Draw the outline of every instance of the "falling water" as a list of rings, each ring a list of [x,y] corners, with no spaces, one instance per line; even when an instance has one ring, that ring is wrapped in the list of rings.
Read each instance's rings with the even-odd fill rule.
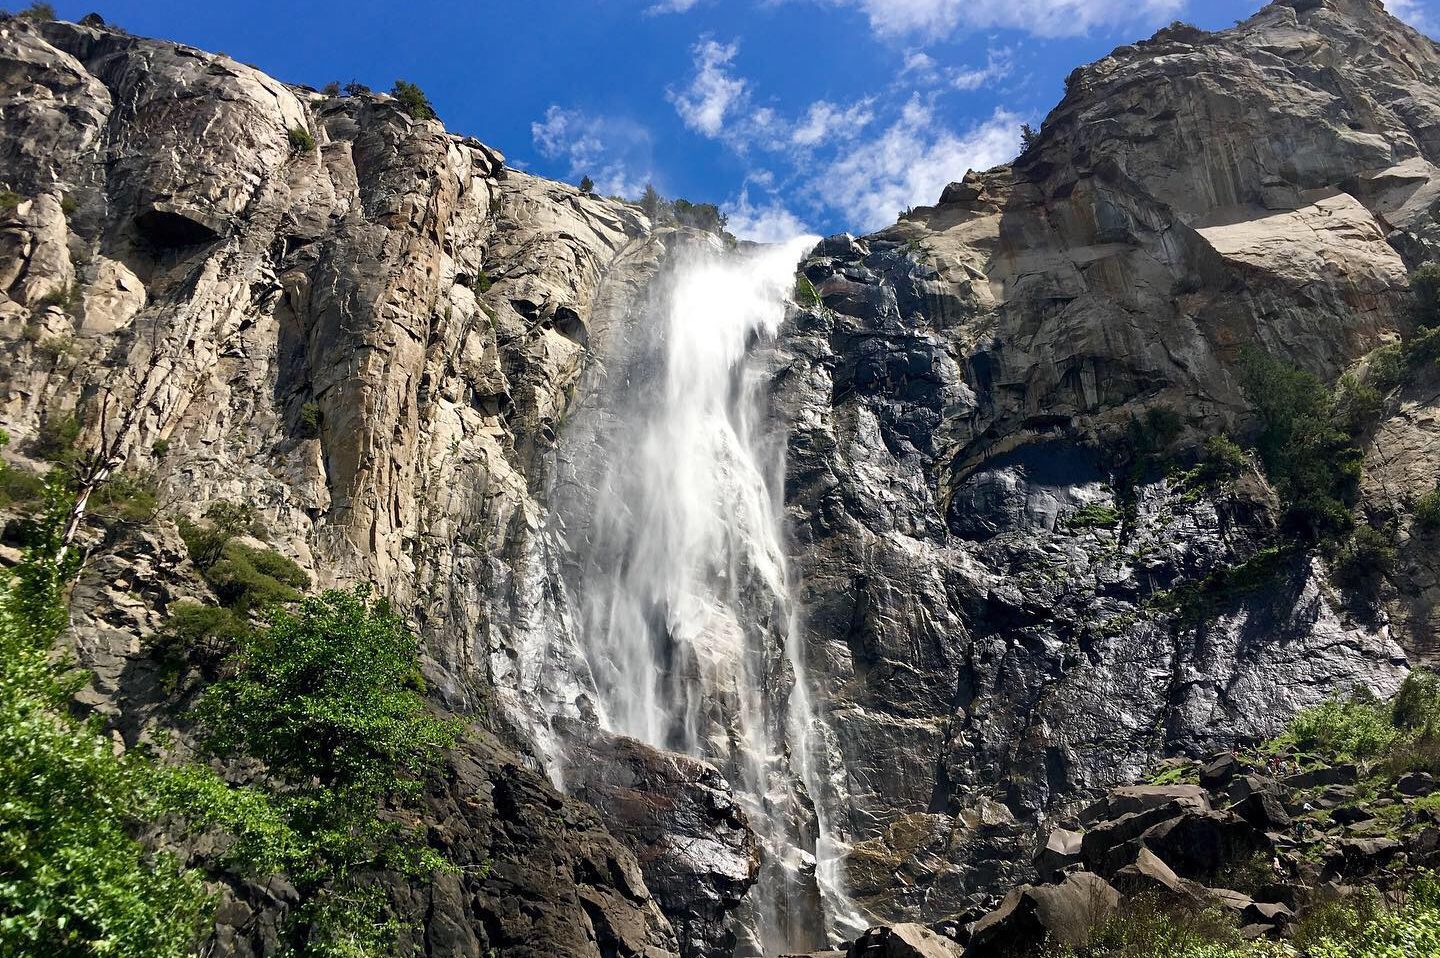
[[[797,262],[816,240],[804,238],[751,253],[725,253],[711,246],[680,249],[661,303],[649,387],[639,373],[624,419],[625,442],[609,442],[609,462],[595,507],[587,565],[580,591],[582,641],[597,688],[601,723],[647,743],[711,760],[730,777],[767,852],[751,922],[766,953],[823,947],[825,928],[849,927],[853,919],[838,880],[838,848],[818,797],[829,767],[802,657],[783,540],[782,511],[784,437],[766,425],[762,376],[747,359],[755,346],[773,338],[784,316]]]

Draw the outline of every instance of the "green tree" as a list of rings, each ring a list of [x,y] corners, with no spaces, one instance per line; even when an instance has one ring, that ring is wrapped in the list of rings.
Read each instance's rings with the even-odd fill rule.
[[[654,188],[653,184],[647,183],[639,205],[653,224],[659,224],[668,218],[670,205],[658,191]]]
[[[231,677],[213,686],[200,705],[208,750],[219,757],[259,759],[278,784],[273,798],[288,829],[296,836],[285,869],[304,899],[298,936],[306,942],[306,955],[365,956],[383,954],[395,928],[383,919],[383,901],[364,881],[364,872],[383,867],[419,876],[448,866],[409,827],[378,816],[380,806],[401,804],[417,795],[462,732],[460,724],[435,718],[423,698],[418,666],[418,641],[387,603],[364,586],[349,590],[331,590],[291,608],[272,608],[266,627],[240,632],[230,665]],[[369,929],[364,940],[352,938],[355,929]]]
[[[582,193],[589,194],[594,193],[595,185],[593,179],[588,175],[584,175],[579,184],[579,188]]]
[[[1037,145],[1040,139],[1040,133],[1028,123],[1023,123],[1020,128],[1021,148],[1022,154],[1027,153]]]
[[[397,79],[392,88],[391,95],[395,97],[403,110],[415,120],[435,119],[437,115],[427,96],[418,85],[402,79]]]
[[[1334,404],[1330,392],[1314,375],[1257,351],[1250,351],[1242,359],[1242,383],[1261,427],[1255,443],[1260,460],[1286,507],[1285,524],[1291,532],[1310,542],[1331,539],[1348,534],[1354,522],[1350,507],[1358,485],[1362,455],[1348,434],[1336,425]]]
[[[1415,320],[1419,326],[1427,329],[1440,326],[1440,263],[1431,262],[1421,266],[1410,275],[1410,285],[1413,298],[1413,309]]]

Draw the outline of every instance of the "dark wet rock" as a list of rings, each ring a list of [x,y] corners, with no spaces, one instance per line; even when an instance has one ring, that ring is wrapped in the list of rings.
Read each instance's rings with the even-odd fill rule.
[[[893,926],[871,929],[859,938],[846,953],[847,958],[960,958],[964,950],[960,946],[926,927],[915,924],[902,924]]]
[[[647,886],[677,932],[682,955],[697,958],[726,958],[735,952],[736,938],[730,919],[758,878],[760,863],[759,847],[746,816],[734,798],[730,786],[712,765],[678,754],[657,750],[635,739],[596,733],[568,738],[564,763],[559,770],[571,795],[598,810],[612,834],[635,853]]]

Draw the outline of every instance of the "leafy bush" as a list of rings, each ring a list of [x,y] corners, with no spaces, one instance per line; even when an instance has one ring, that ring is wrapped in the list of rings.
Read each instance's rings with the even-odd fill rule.
[[[316,141],[309,131],[302,126],[296,125],[287,130],[291,151],[298,153],[309,153],[316,149]]]
[[[1285,526],[1290,533],[1311,542],[1340,537],[1352,528],[1354,521],[1350,506],[1358,487],[1362,455],[1348,434],[1336,426],[1331,394],[1314,375],[1253,350],[1243,357],[1242,383],[1262,426],[1256,440],[1256,452],[1286,507]]]
[[[342,92],[340,83],[337,81],[331,81],[322,88],[321,92],[324,96],[331,97],[340,97]]]
[[[1333,560],[1333,567],[1336,580],[1344,587],[1359,588],[1387,576],[1393,571],[1396,555],[1393,544],[1388,536],[1368,525],[1361,525],[1338,550]]]
[[[1352,761],[1376,757],[1398,740],[1399,733],[1390,720],[1389,710],[1370,695],[1356,694],[1348,699],[1332,700],[1302,711],[1293,719],[1288,729],[1276,742],[1281,747],[1294,747],[1300,750],[1314,752],[1343,761]]]
[[[0,953],[15,958],[180,958],[192,953],[211,906],[199,874],[183,867],[173,856],[148,850],[131,835],[139,825],[168,810],[156,770],[136,750],[117,758],[109,739],[71,715],[69,701],[79,682],[52,653],[52,644],[66,622],[62,590],[75,570],[74,560],[60,564],[52,558],[72,502],[62,482],[52,481],[37,543],[0,583],[0,774]]]
[[[1431,262],[1421,266],[1410,274],[1410,287],[1412,295],[1412,314],[1417,325],[1426,329],[1440,326],[1440,263]]]
[[[1081,507],[1068,517],[1067,523],[1071,529],[1104,528],[1114,528],[1122,522],[1122,514],[1117,510],[1107,505],[1092,503]]]
[[[1421,528],[1428,531],[1440,529],[1440,488],[1424,494],[1416,503],[1414,511],[1416,521]]]
[[[308,401],[302,405],[300,416],[300,429],[302,438],[316,438],[320,435],[323,422],[323,412],[319,403],[315,401]]]
[[[427,97],[419,86],[402,79],[397,79],[394,84],[391,93],[399,103],[400,107],[413,119],[418,120],[436,119],[436,112]]]
[[[344,94],[349,97],[367,96],[372,93],[371,87],[353,80],[344,86]]]
[[[92,512],[103,519],[112,519],[132,523],[143,523],[153,520],[159,509],[158,494],[154,476],[147,472],[124,471],[115,474],[97,488],[92,498]]]
[[[68,463],[74,460],[76,453],[75,446],[82,429],[79,419],[73,415],[56,417],[52,416],[48,417],[42,422],[37,435],[34,452],[36,456],[47,461],[58,463]]]
[[[595,186],[593,179],[588,175],[584,175],[579,184],[579,190],[585,194],[590,194],[594,192]]]
[[[417,877],[449,866],[405,825],[378,817],[378,806],[412,799],[460,736],[461,725],[433,717],[420,693],[417,641],[389,606],[363,586],[348,591],[334,590],[307,599],[295,609],[272,608],[267,627],[240,633],[231,664],[232,677],[214,685],[200,704],[207,746],[216,756],[258,758],[281,783],[274,796],[275,805],[293,838],[285,871],[303,895],[298,936],[306,942],[305,954],[356,957],[390,955],[398,925],[383,918],[384,899],[358,879],[366,869],[389,868]]]
[[[1333,418],[1338,428],[1352,436],[1358,436],[1370,428],[1378,421],[1383,410],[1383,396],[1377,388],[1361,381],[1351,373],[1342,376],[1335,390]]]
[[[14,211],[23,200],[23,198],[20,194],[8,189],[0,190],[0,213],[8,214]]]
[[[57,20],[56,11],[50,3],[42,2],[35,2],[19,14],[21,17],[38,22],[45,22]]]
[[[241,613],[252,611],[277,603],[294,602],[300,600],[300,591],[310,585],[309,575],[290,559],[270,550],[254,548],[237,541],[229,541],[222,548],[221,558],[204,570],[203,575],[224,605]]]
[[[1232,481],[1244,473],[1249,461],[1243,449],[1228,436],[1218,435],[1208,437],[1203,444],[1199,461],[1193,473],[1194,478],[1200,482],[1212,484]]]
[[[1426,670],[1418,669],[1408,675],[1392,703],[1391,710],[1391,722],[1397,729],[1433,733],[1440,729],[1440,674]]]

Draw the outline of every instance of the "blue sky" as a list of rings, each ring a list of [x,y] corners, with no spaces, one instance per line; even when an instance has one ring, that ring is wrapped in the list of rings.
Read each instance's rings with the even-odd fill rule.
[[[1060,97],[1067,72],[1176,18],[1214,30],[1258,10],[1263,0],[348,0],[89,0],[80,4],[59,0],[59,15],[75,20],[92,9],[137,34],[165,37],[228,54],[286,81],[314,85],[354,79],[383,90],[400,76],[424,87],[449,129],[475,136],[505,152],[512,166],[574,182],[588,172],[605,192],[634,196],[650,180],[665,194],[723,205],[737,234],[773,241],[801,232],[865,231],[883,227],[905,206],[933,203],[946,182],[1014,156],[1021,122],[1037,123]],[[1425,29],[1440,23],[1440,0],[1388,0],[1392,11]]]

